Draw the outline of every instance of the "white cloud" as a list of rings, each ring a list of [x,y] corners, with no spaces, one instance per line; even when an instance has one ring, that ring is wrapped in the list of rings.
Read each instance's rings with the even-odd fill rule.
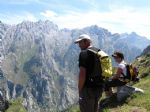
[[[40,14],[46,18],[44,19],[48,19],[54,22],[59,25],[60,28],[72,28],[70,29],[77,28],[81,28],[95,24],[101,27],[107,28],[109,30],[113,32],[117,32],[122,33],[127,32],[129,33],[134,31],[143,36],[150,38],[150,34],[148,33],[150,28],[150,11],[148,10],[136,10],[132,8],[124,8],[126,7],[118,9],[115,8],[108,12],[101,12],[93,10],[94,11],[80,12],[68,11],[64,14],[58,14],[55,12],[48,10],[44,12],[43,12]]]
[[[0,19],[3,23],[3,21],[8,24],[17,24],[22,22],[23,21],[34,21],[32,22],[37,21],[36,17],[32,14],[28,12],[25,12],[19,15],[18,13],[18,15],[16,14],[12,15],[14,14],[0,14]]]
[[[142,9],[136,10],[130,7],[121,7],[123,8],[117,7],[118,8],[114,7],[116,8],[111,8],[111,10],[106,12],[102,12],[95,10],[90,10],[86,12],[79,12],[68,10],[70,11],[66,11],[62,14],[57,13],[51,10],[47,10],[43,12],[40,13],[40,17],[38,18],[33,14],[28,12],[23,12],[20,14],[9,14],[11,13],[0,14],[0,20],[8,24],[17,24],[22,22],[23,21],[38,21],[38,19],[47,20],[47,19],[54,22],[56,24],[61,28],[68,28],[72,29],[77,28],[81,28],[92,25],[96,25],[95,24],[101,27],[103,27],[114,33],[122,33],[129,32],[127,33],[133,32],[133,31],[138,33],[140,35],[148,37],[150,40],[150,35],[149,31],[150,27],[150,10],[146,9]]]
[[[55,17],[57,14],[53,11],[47,10],[44,12],[39,13],[43,16],[48,17]]]

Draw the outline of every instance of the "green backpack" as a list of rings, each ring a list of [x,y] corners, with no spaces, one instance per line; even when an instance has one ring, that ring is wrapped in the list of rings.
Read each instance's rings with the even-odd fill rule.
[[[112,61],[108,54],[101,50],[93,47],[89,47],[91,48],[88,48],[88,50],[94,53],[97,57],[99,61],[98,61],[100,64],[99,63],[100,67],[99,65],[101,72],[101,76],[103,79],[104,80],[108,79],[109,78],[112,76]]]

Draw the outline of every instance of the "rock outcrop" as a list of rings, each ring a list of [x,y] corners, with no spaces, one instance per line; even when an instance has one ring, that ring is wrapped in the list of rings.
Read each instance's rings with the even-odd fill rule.
[[[129,55],[125,58],[129,61],[133,60],[137,56],[141,53],[141,52],[150,42],[148,39],[141,37],[136,34],[126,34],[122,35],[118,34],[113,34],[107,30],[99,27],[95,25],[93,26],[82,29],[66,30],[68,29],[59,29],[58,26],[49,21],[43,21],[33,22],[25,21],[20,24],[11,26],[6,24],[0,23],[0,39],[2,40],[4,48],[3,52],[4,56],[4,59],[2,63],[2,69],[7,79],[8,90],[8,98],[13,99],[21,96],[25,99],[23,104],[27,108],[29,112],[38,112],[59,111],[64,109],[78,101],[77,88],[78,61],[79,48],[75,44],[74,46],[74,41],[80,34],[85,33],[89,34],[92,38],[94,45],[104,50],[110,54],[115,50],[119,50]],[[128,43],[131,37],[133,37],[135,41],[134,45]],[[137,47],[139,44],[144,46]]]

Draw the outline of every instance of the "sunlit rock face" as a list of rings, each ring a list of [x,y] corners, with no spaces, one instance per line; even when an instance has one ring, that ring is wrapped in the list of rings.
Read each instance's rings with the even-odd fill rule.
[[[129,34],[113,34],[107,30],[99,27],[95,25],[81,29],[75,29],[71,30],[67,29],[59,29],[57,25],[49,21],[43,21],[33,22],[25,21],[20,24],[14,25],[7,25],[0,22],[0,39],[2,40],[3,48],[4,49],[2,52],[4,55],[2,63],[2,69],[4,74],[7,79],[7,86],[8,98],[11,99],[16,98],[20,96],[24,98],[24,105],[28,110],[30,112],[35,112],[59,111],[64,109],[77,102],[78,100],[77,82],[78,76],[78,55],[80,50],[77,45],[74,44],[74,40],[81,34],[85,33],[90,35],[92,39],[93,43],[92,44],[110,54],[117,50],[121,51],[125,54],[126,60],[131,61],[137,56],[138,56],[141,52],[150,42],[148,39],[139,36],[135,33]]]

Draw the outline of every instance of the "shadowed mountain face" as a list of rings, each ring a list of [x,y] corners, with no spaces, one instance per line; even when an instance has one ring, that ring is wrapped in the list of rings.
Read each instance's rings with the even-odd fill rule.
[[[129,35],[127,34],[113,34],[107,30],[97,26],[93,26],[87,27],[83,29],[77,29],[71,30],[65,29],[59,30],[58,26],[49,21],[40,21],[36,22],[23,22],[20,24],[11,26],[6,24],[0,23],[0,36],[4,49],[3,54],[5,54],[5,57],[2,63],[2,69],[8,80],[8,95],[10,99],[20,96],[25,97],[24,104],[30,112],[34,112],[51,111],[62,110],[66,108],[70,105],[75,103],[78,101],[77,88],[78,61],[78,55],[80,50],[77,45],[74,44],[74,40],[81,34],[85,33],[90,35],[92,39],[95,46],[100,48],[110,54],[116,50],[122,51],[126,55],[126,59],[130,62],[137,56],[138,56],[145,47],[150,44],[150,40],[139,36],[137,34],[133,33]]]
[[[135,64],[138,68],[140,72],[141,70],[141,75],[140,73],[141,77],[142,78],[143,78],[150,75],[150,45],[144,49],[140,56],[139,55],[135,61]]]
[[[148,57],[150,57],[150,45],[144,49],[141,55],[141,56],[144,55]]]

